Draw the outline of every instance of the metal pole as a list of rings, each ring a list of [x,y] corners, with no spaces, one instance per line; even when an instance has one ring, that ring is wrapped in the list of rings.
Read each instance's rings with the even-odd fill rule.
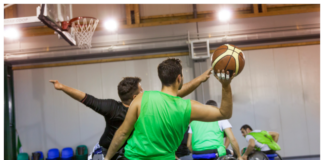
[[[194,18],[197,18],[197,5],[195,4],[193,4],[193,14]]]

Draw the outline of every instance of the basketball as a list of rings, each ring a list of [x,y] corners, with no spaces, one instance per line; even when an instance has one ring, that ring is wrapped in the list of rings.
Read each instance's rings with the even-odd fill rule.
[[[215,72],[216,74],[217,70],[222,70],[229,71],[230,75],[231,77],[233,73],[236,73],[236,77],[239,73],[240,74],[244,67],[245,63],[245,57],[243,52],[242,51],[242,50],[235,46],[230,44],[224,44],[216,49],[211,57],[211,64],[214,70],[214,74]]]

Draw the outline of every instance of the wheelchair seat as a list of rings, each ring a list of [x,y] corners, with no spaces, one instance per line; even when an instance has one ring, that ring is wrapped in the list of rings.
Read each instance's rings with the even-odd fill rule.
[[[216,153],[208,153],[206,154],[192,154],[193,159],[206,159],[217,158],[217,157]]]

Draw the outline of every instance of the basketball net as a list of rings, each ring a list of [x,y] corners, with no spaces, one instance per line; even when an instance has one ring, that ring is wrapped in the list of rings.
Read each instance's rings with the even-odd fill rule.
[[[93,34],[98,24],[99,20],[94,18],[82,18],[78,20],[72,22],[71,34],[76,40],[79,48],[83,49],[87,49],[91,48],[91,43]]]

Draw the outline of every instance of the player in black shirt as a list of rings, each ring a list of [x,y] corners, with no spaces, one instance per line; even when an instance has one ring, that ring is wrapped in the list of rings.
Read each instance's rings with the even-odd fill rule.
[[[84,104],[98,113],[104,116],[106,124],[106,127],[103,134],[100,139],[99,144],[101,147],[105,157],[109,146],[116,131],[124,121],[128,108],[133,99],[140,93],[144,91],[143,90],[140,83],[141,79],[137,77],[125,77],[118,85],[118,94],[122,102],[117,101],[113,99],[98,99],[89,94],[83,92],[73,88],[67,86],[62,84],[56,80],[50,80],[50,82],[54,84],[55,89],[61,90],[76,100]],[[191,81],[183,85],[182,89],[178,93],[178,97],[183,97],[189,94],[197,88],[200,84],[208,79],[212,69],[209,69],[202,74]],[[118,156],[117,152],[116,155],[111,159],[116,159]]]

